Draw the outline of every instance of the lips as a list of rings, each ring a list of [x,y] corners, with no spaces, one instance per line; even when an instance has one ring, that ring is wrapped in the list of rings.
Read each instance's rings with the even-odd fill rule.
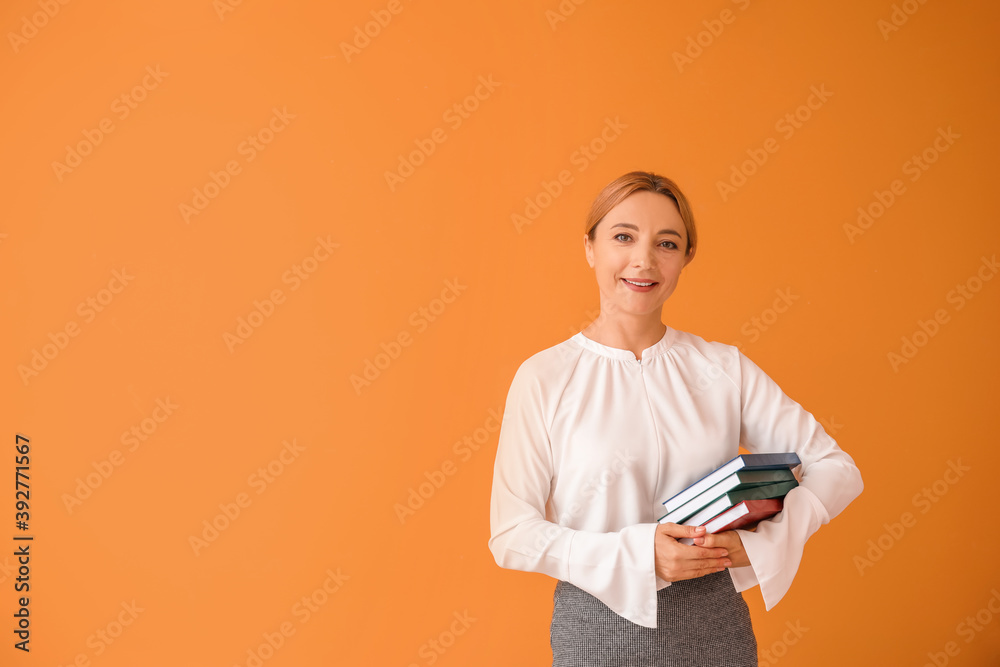
[[[621,280],[626,289],[634,293],[647,293],[651,292],[657,288],[659,284],[657,281],[645,280],[634,280],[623,278]]]

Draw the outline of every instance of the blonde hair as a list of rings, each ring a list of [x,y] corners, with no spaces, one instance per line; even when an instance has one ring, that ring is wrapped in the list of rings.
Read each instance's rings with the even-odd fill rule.
[[[687,199],[678,186],[672,180],[654,173],[642,171],[632,171],[617,178],[605,186],[594,201],[585,222],[585,232],[591,241],[595,239],[596,227],[611,210],[629,196],[638,191],[648,191],[664,195],[673,200],[678,209],[687,233],[687,246],[684,253],[692,255],[697,242],[697,232],[694,217]]]

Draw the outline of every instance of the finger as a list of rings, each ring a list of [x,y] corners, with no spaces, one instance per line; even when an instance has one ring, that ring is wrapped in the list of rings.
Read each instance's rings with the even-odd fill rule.
[[[675,558],[682,559],[690,559],[694,560],[699,559],[724,557],[729,555],[729,548],[720,546],[713,547],[690,545],[671,540],[669,545],[663,544],[661,548],[665,554],[669,553],[673,554]]]
[[[722,534],[707,534],[694,540],[694,544],[698,546],[711,547],[724,546],[727,541],[726,537]]]
[[[701,569],[711,571],[732,566],[732,561],[727,557],[720,557],[718,558],[706,559],[699,561],[695,567],[695,569]]]
[[[699,558],[689,558],[686,553],[684,556],[676,556],[662,562],[666,570],[675,574],[691,573],[703,570],[711,570],[728,567],[732,566],[732,561],[725,553],[713,553],[711,557]]]
[[[730,551],[724,547],[705,547],[683,544],[672,540],[669,545],[663,545],[664,553],[674,553],[676,558],[693,559],[717,558],[727,556]]]
[[[685,526],[670,522],[661,524],[658,528],[658,531],[677,539],[682,538],[696,538],[704,535],[706,529],[702,526]]]
[[[662,566],[663,578],[671,581],[691,578],[732,567],[732,561],[727,557],[722,557],[706,559],[698,559],[678,558],[674,557],[657,562],[658,572]]]
[[[684,558],[693,560],[714,559],[725,557],[729,555],[729,550],[724,547],[704,547],[692,545],[678,545]]]
[[[724,571],[730,566],[724,565],[719,565],[717,566],[707,567],[685,570],[676,574],[673,580],[675,581],[692,579],[711,574]]]

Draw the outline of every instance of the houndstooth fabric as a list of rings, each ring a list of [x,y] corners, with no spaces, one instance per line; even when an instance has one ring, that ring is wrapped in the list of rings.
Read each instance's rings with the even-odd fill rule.
[[[748,608],[741,594],[736,591],[728,572],[720,572],[693,579],[675,582],[657,592],[657,628],[648,628],[634,623],[617,614],[595,597],[565,581],[558,581],[554,594],[554,607],[550,631],[550,641],[553,653],[553,667],[758,667],[757,647]]]

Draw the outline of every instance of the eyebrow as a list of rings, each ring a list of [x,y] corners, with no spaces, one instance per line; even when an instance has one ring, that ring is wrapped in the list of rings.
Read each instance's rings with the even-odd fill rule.
[[[621,222],[616,224],[611,227],[611,229],[618,227],[625,227],[631,229],[635,231],[639,231],[638,226],[630,223]],[[681,238],[681,234],[677,231],[673,229],[666,228],[661,230],[656,234],[671,234]]]

